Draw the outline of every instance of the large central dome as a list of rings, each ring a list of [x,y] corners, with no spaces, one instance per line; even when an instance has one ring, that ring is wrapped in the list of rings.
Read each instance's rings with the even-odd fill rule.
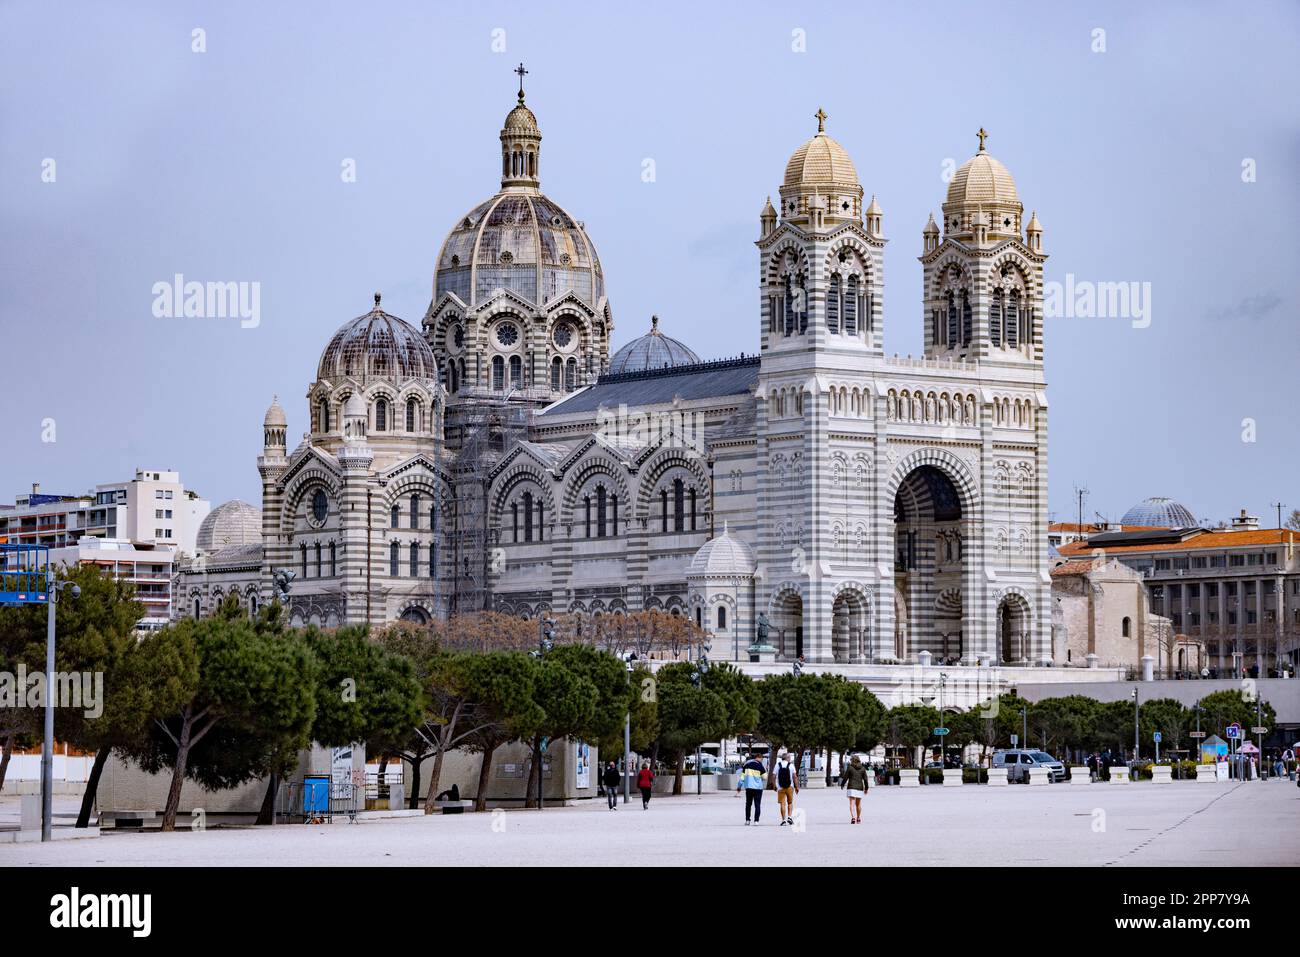
[[[501,130],[501,191],[463,216],[444,241],[438,258],[433,299],[435,303],[446,293],[453,293],[471,308],[490,298],[497,290],[507,290],[540,307],[570,292],[595,309],[604,295],[603,275],[597,253],[581,222],[540,192],[539,166],[541,134],[534,113],[526,106],[521,82],[517,105],[509,112]]]

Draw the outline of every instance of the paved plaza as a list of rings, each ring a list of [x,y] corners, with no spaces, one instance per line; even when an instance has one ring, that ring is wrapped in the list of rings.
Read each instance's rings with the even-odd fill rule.
[[[849,825],[845,798],[839,790],[807,789],[800,795],[803,827],[779,827],[774,792],[765,794],[763,824],[745,828],[742,800],[730,794],[654,798],[649,811],[641,811],[639,800],[610,812],[602,802],[546,810],[364,820],[359,823],[213,829],[203,833],[108,833],[97,839],[0,846],[0,866],[77,865],[173,866],[232,865],[422,865],[463,867],[481,865],[734,865],[750,856],[756,865],[784,864],[891,866],[978,865],[1192,866],[1300,864],[1300,787],[1281,781],[1202,785],[1193,783],[1031,787],[874,788],[865,800],[862,825]]]

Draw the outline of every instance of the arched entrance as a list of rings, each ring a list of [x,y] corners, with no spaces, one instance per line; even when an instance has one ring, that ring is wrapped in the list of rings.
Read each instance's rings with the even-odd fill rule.
[[[961,625],[964,560],[964,517],[960,496],[950,476],[938,466],[928,464],[912,469],[899,484],[894,503],[895,657],[903,661],[926,649],[941,660],[961,647]]]
[[[429,624],[429,615],[424,609],[417,605],[413,605],[404,610],[400,617],[401,621],[407,622],[419,625],[425,625]]]
[[[867,607],[863,596],[855,591],[847,590],[841,592],[834,600],[832,611],[832,657],[837,662],[860,661],[865,660],[866,646]]]
[[[777,637],[778,656],[784,658],[798,658],[805,654],[803,628],[803,602],[799,593],[787,589],[774,599],[772,625]]]
[[[1021,595],[1011,594],[1003,598],[997,608],[997,632],[1002,663],[1027,663],[1029,659],[1029,645],[1031,616],[1027,601]]]

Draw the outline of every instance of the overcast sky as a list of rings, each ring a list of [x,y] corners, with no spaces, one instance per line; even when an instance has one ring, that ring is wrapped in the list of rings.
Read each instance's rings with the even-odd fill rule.
[[[0,460],[0,501],[29,488],[71,493],[130,476],[136,466],[171,468],[215,504],[236,497],[260,503],[261,416],[277,392],[289,415],[291,447],[308,425],[305,395],[328,337],[382,291],[386,309],[416,324],[429,304],[436,253],[451,224],[499,187],[498,128],[515,99],[514,65],[526,62],[528,100],[543,130],[542,189],[585,223],[603,261],[619,345],[648,330],[650,314],[706,358],[758,351],[756,235],[763,199],[777,192],[789,154],[814,131],[818,107],[884,210],[886,351],[921,352],[920,229],[943,201],[945,162],[969,158],[980,126],[1043,225],[1047,280],[1150,283],[1150,324],[1123,318],[1047,320],[1051,508],[1058,520],[1074,516],[1073,485],[1089,487],[1088,509],[1114,518],[1146,495],[1170,494],[1210,521],[1247,509],[1273,521],[1272,501],[1300,507],[1297,377],[1300,7],[1293,3],[881,4],[806,15],[793,4],[185,3],[119,4],[6,2],[0,8],[0,283],[6,436]],[[153,286],[180,272],[189,280],[260,283],[260,321],[155,318]],[[342,163],[355,160],[356,182],[343,183]],[[193,52],[195,28],[204,30],[206,52]],[[655,182],[643,182],[644,160],[654,160]]]

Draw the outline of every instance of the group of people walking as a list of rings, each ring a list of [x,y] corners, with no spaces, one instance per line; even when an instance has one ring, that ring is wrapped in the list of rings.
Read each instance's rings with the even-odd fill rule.
[[[617,810],[618,791],[623,778],[615,761],[609,761],[597,782],[607,797],[609,810]],[[642,761],[636,777],[636,787],[641,793],[643,810],[647,810],[653,790],[654,773],[650,768],[650,761]]]

